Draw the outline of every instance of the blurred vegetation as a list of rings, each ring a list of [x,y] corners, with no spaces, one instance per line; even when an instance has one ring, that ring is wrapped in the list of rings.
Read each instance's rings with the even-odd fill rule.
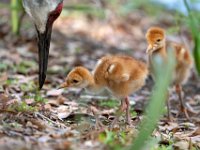
[[[37,111],[36,107],[30,106],[24,101],[20,102],[22,103],[15,103],[11,105],[7,108],[8,111],[17,112],[32,112]]]
[[[144,118],[141,123],[140,127],[140,131],[135,140],[134,138],[133,144],[130,149],[140,150],[144,148],[144,146],[150,137],[157,124],[159,120],[162,116],[164,112],[165,109],[164,108],[166,101],[168,90],[169,85],[170,85],[172,74],[175,64],[175,59],[172,53],[169,53],[168,62],[167,64],[161,63],[160,58],[158,58],[154,60],[155,64],[155,74],[156,72],[155,79],[155,84],[154,88],[153,93],[151,96],[148,107],[146,109],[145,113]]]
[[[91,16],[97,17],[105,19],[110,16],[114,15],[124,17],[128,16],[126,15],[135,11],[143,9],[146,12],[150,15],[154,16],[159,15],[158,12],[162,12],[164,9],[165,11],[164,6],[159,3],[154,2],[150,1],[142,0],[108,0],[110,1],[102,0],[93,0],[93,3],[86,3],[85,1],[73,4],[68,5],[64,7],[63,14],[68,14],[69,12],[73,12],[73,14],[85,14]],[[155,7],[155,3],[156,5],[156,10]]]
[[[11,18],[10,23],[12,29],[12,33],[16,35],[19,35],[20,31],[21,24],[23,17],[25,14],[22,4],[22,0],[11,0],[10,3],[10,4],[5,3],[1,2],[0,3],[0,8],[5,8],[10,9],[11,14]]]
[[[118,106],[118,101],[117,100],[109,99],[108,100],[100,101],[99,106],[104,107],[110,108],[114,108],[114,107]]]
[[[200,12],[198,12],[191,10],[191,9],[187,1],[188,0],[184,0],[185,7],[187,8],[188,14],[187,21],[188,19],[188,24],[190,31],[191,31],[194,44],[193,55],[194,55],[194,59],[196,67],[196,69],[200,77],[200,33],[199,35],[200,29],[200,15],[196,15],[200,13]]]
[[[128,139],[127,134],[123,131],[115,132],[106,130],[106,131],[99,134],[98,138],[102,143],[106,144],[109,148],[109,149],[120,150],[122,149],[123,145],[125,145],[125,144]]]
[[[19,35],[20,28],[21,26],[21,22],[24,14],[22,4],[22,0],[11,0],[10,6],[11,10],[11,19],[12,33],[17,34],[15,35]]]

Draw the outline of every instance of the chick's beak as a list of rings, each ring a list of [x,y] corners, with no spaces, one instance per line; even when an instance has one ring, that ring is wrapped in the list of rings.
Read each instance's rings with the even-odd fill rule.
[[[153,46],[150,44],[149,44],[146,50],[146,53],[149,54],[153,51]]]
[[[65,82],[61,84],[58,89],[62,89],[68,87],[68,84]]]

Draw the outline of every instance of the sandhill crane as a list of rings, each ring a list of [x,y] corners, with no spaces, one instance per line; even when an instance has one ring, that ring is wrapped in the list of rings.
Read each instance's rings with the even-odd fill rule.
[[[59,16],[62,10],[63,6],[63,0],[23,0],[23,5],[27,13],[31,18],[32,19],[36,29],[38,37],[38,43],[39,63],[39,88],[41,89],[45,81],[47,68],[48,63],[48,59],[51,36],[52,28],[54,22]]]

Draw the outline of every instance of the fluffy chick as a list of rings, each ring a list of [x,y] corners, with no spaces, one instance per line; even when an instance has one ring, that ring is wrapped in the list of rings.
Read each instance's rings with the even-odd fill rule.
[[[87,68],[81,67],[77,67],[72,70],[68,75],[65,80],[65,81],[66,82],[61,85],[62,88],[67,87],[75,87],[84,88],[90,91],[96,92],[99,91],[104,88],[108,89],[113,95],[120,99],[121,99],[121,104],[116,117],[112,123],[111,127],[115,126],[114,125],[118,120],[122,112],[126,111],[126,120],[129,125],[131,122],[130,112],[129,110],[130,104],[128,98],[129,95],[138,90],[145,84],[145,80],[148,74],[148,69],[146,65],[146,64],[131,57],[127,56],[104,56],[98,61],[96,66],[92,73],[89,72]]]
[[[154,76],[154,67],[152,61],[153,57],[154,57],[157,55],[159,55],[166,64],[167,62],[167,51],[168,47],[171,47],[174,51],[173,50],[176,60],[176,65],[173,74],[173,82],[176,88],[176,91],[179,97],[182,113],[183,111],[185,115],[188,119],[189,118],[188,114],[184,106],[182,95],[182,84],[183,84],[187,81],[190,74],[193,62],[192,59],[191,55],[189,51],[184,45],[172,42],[168,42],[168,44],[166,44],[165,30],[159,27],[152,27],[150,28],[149,28],[146,34],[146,38],[148,43],[147,53],[149,58],[149,66],[151,74]]]

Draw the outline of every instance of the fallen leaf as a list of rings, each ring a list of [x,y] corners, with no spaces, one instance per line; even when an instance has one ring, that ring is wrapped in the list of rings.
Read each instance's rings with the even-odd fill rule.
[[[57,112],[58,118],[62,120],[63,119],[68,117],[72,112],[72,111],[69,106],[62,105],[57,108]]]
[[[29,105],[34,103],[36,101],[33,99],[25,99],[26,104],[28,104]]]
[[[48,96],[52,96],[55,97],[53,96],[58,96],[62,94],[63,90],[64,89],[61,89],[57,90],[59,89],[55,89],[48,91],[46,95]]]
[[[38,142],[40,142],[44,143],[51,139],[50,136],[46,135],[43,136],[42,135],[39,139],[38,137]]]
[[[174,149],[177,150],[188,150],[189,146],[189,142],[185,141],[178,141],[180,142],[175,142],[177,143],[173,144]]]
[[[191,136],[195,136],[200,135],[200,127],[198,127]]]
[[[0,85],[2,85],[7,81],[8,77],[7,73],[2,73],[0,76]]]

